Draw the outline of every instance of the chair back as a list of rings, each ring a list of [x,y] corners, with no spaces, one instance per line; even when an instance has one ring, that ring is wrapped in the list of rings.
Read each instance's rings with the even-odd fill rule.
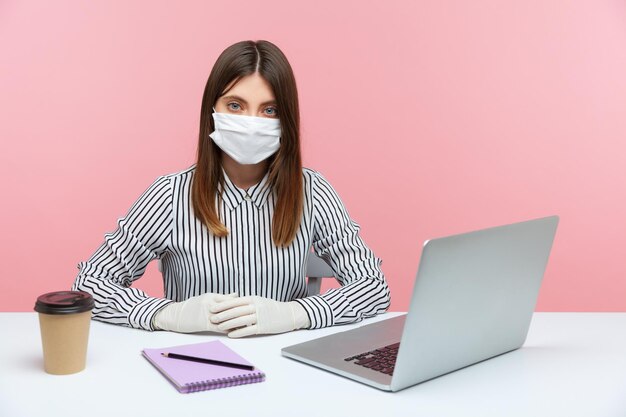
[[[321,290],[321,286],[322,278],[332,278],[335,276],[333,271],[327,263],[313,252],[309,252],[307,259],[306,269],[307,285],[307,296],[310,296],[319,294]],[[158,258],[158,271],[163,272],[162,267],[161,260]]]
[[[319,294],[321,290],[321,284],[322,278],[333,278],[335,275],[333,271],[327,263],[313,252],[309,252],[307,260],[306,270],[307,284],[307,296],[310,296]]]

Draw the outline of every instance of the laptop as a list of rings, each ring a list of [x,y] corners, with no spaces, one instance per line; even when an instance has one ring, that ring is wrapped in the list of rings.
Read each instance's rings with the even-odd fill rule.
[[[382,390],[397,391],[519,348],[525,341],[558,224],[558,215],[451,236],[428,240],[424,244],[408,312],[406,314],[283,348],[281,352],[283,356],[312,365]]]

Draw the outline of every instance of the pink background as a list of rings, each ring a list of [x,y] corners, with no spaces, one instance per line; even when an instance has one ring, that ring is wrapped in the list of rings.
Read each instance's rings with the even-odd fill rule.
[[[537,308],[541,311],[626,311],[626,145],[626,5],[622,0],[522,1],[383,1],[248,2],[202,1],[5,1],[0,2],[0,174],[2,178],[0,311],[31,311],[38,293],[68,288],[76,277],[78,261],[87,259],[156,176],[184,169],[194,162],[202,92],[213,63],[224,48],[241,39],[268,39],[283,49],[294,69],[300,92],[305,165],[321,171],[342,195],[352,217],[361,225],[363,238],[381,258],[392,292],[392,310],[406,310],[423,240],[430,238],[554,214],[562,218]],[[162,295],[161,279],[154,262],[136,285],[154,295]]]

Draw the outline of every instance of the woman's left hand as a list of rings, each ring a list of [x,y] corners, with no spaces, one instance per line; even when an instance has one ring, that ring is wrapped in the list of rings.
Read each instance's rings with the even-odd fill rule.
[[[219,329],[228,333],[229,337],[236,338],[259,334],[272,334],[286,332],[310,326],[310,322],[307,314],[303,307],[297,302],[281,302],[258,296],[235,297],[218,303],[211,306],[211,322],[218,325]]]

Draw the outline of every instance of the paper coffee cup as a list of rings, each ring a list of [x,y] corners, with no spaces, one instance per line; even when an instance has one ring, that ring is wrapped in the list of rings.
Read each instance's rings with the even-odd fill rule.
[[[91,315],[94,304],[93,297],[88,293],[80,291],[59,291],[44,294],[38,297],[34,310],[39,313],[40,328],[44,360],[44,368],[47,373],[58,375],[74,374],[81,371],[85,368]]]

